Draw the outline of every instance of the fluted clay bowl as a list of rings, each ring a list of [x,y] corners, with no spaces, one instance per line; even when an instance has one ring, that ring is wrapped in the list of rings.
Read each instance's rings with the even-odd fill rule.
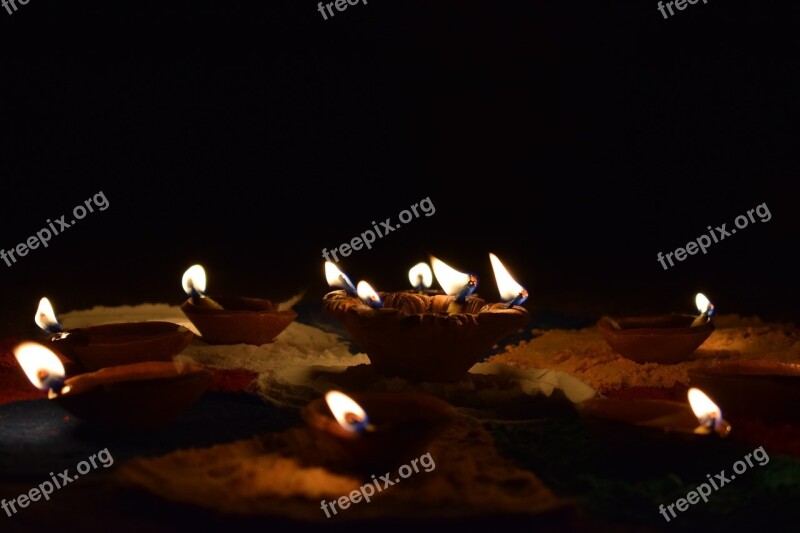
[[[87,370],[92,371],[107,367],[131,364],[148,361],[171,361],[173,356],[183,351],[189,344],[193,337],[192,332],[186,328],[173,323],[155,321],[143,322],[108,324],[66,330],[67,335],[62,339],[49,342],[50,346]]]
[[[292,309],[279,311],[277,305],[268,300],[242,297],[214,297],[214,301],[220,304],[224,309],[217,309],[195,304],[190,297],[181,307],[183,312],[197,328],[205,342],[212,344],[242,344],[261,345],[272,341],[298,316]]]
[[[674,364],[686,360],[710,335],[715,329],[711,320],[697,326],[691,326],[696,316],[671,314],[646,317],[603,317],[597,324],[598,329],[609,345],[619,354],[638,363],[647,363]]]
[[[90,423],[126,430],[155,430],[166,426],[179,414],[186,409],[211,387],[212,373],[197,365],[183,365],[170,362],[146,362],[107,368],[94,372],[83,374],[67,379],[60,394],[51,393],[51,399],[73,415]]]
[[[474,364],[482,360],[488,350],[506,336],[524,326],[529,320],[528,312],[522,307],[504,308],[504,304],[488,304],[480,298],[472,296],[467,299],[461,313],[448,315],[447,310],[453,296],[418,294],[407,292],[379,293],[384,307],[374,309],[362,303],[357,297],[347,295],[344,290],[329,292],[323,300],[325,314],[340,321],[351,335],[366,352],[376,370],[386,376],[397,376],[416,381],[452,381],[463,377]]]
[[[783,419],[787,420],[800,418],[800,365],[787,363],[763,361],[742,361],[716,364],[704,368],[690,369],[689,376],[692,386],[702,389],[717,401],[726,415],[732,418],[743,417],[773,420]]]
[[[301,416],[314,434],[341,454],[343,464],[351,468],[373,473],[386,469],[395,469],[412,458],[424,454],[432,441],[454,421],[455,411],[450,405],[430,395],[419,393],[368,392],[349,395],[366,411],[372,429],[358,434],[344,429],[334,417],[324,397],[314,400],[301,410]]]

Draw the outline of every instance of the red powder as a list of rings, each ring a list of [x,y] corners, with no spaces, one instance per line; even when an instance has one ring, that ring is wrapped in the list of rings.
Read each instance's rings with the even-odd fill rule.
[[[240,392],[247,391],[249,387],[258,376],[258,374],[248,370],[236,369],[209,368],[213,374],[212,390],[220,392]]]

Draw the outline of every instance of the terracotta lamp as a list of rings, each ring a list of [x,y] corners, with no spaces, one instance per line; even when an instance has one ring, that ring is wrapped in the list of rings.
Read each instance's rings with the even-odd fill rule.
[[[243,344],[260,345],[273,341],[298,316],[292,309],[282,309],[280,305],[265,299],[238,297],[216,297],[212,299],[205,295],[206,277],[204,269],[199,265],[194,265],[184,273],[182,284],[189,298],[180,308],[202,335],[203,340],[211,344]]]
[[[430,442],[452,423],[456,414],[453,408],[444,402],[432,396],[419,393],[384,393],[374,392],[354,394],[349,396],[337,391],[331,391],[323,398],[318,398],[302,409],[301,416],[317,437],[340,454],[342,463],[346,468],[372,473],[380,471],[384,468],[396,468],[408,460],[425,452]]]
[[[602,317],[597,324],[598,329],[609,345],[619,354],[638,363],[647,363],[674,364],[686,360],[710,335],[715,330],[711,318],[715,307],[699,292],[695,302],[701,312],[700,316],[673,314],[656,316],[634,317]]]
[[[16,358],[33,385],[48,393],[48,398],[75,416],[91,423],[126,430],[154,430],[166,426],[211,387],[212,374],[198,365],[180,365],[169,362],[149,362],[111,367],[65,379],[64,368],[57,356],[44,345],[29,342],[17,346],[14,350]]]
[[[375,293],[364,281],[359,283],[358,290],[332,263],[328,263],[325,270],[330,285],[343,288],[329,293],[323,298],[323,309],[326,315],[339,320],[353,338],[367,352],[371,363],[380,374],[418,381],[450,381],[463,378],[471,367],[482,359],[492,347],[506,336],[527,324],[529,317],[527,310],[514,303],[525,299],[516,299],[522,289],[510,291],[511,296],[506,303],[489,303],[471,293],[476,283],[474,276],[457,273],[453,282],[443,282],[447,293],[427,291],[423,282],[412,291]],[[436,277],[442,282],[444,275],[440,267]],[[434,257],[434,271],[438,264]]]
[[[97,370],[103,368],[149,361],[171,361],[173,356],[183,351],[191,342],[194,334],[186,328],[170,322],[140,322],[109,324],[62,330],[51,304],[47,298],[41,298],[34,322],[47,334],[47,342],[50,347],[87,370]]]

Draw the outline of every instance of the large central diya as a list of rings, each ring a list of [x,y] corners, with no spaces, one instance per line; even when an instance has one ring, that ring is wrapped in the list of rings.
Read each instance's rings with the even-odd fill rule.
[[[490,348],[506,336],[524,326],[530,320],[527,310],[512,303],[489,303],[476,296],[461,297],[432,291],[418,293],[414,291],[384,292],[376,293],[383,306],[376,307],[362,297],[346,289],[329,292],[322,300],[325,314],[340,321],[352,337],[366,352],[376,370],[386,376],[395,376],[418,381],[452,381],[462,378],[475,363],[480,362]]]

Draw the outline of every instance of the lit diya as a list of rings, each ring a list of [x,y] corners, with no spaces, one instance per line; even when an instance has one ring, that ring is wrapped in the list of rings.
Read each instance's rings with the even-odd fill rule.
[[[709,366],[689,370],[689,377],[693,386],[701,387],[723,402],[732,418],[744,417],[771,420],[795,420],[800,418],[800,412],[797,408],[800,403],[800,365],[796,364],[767,361],[740,361],[738,362],[715,362]]]
[[[638,363],[646,363],[675,364],[687,359],[710,335],[715,330],[711,318],[714,313],[714,307],[702,293],[697,293],[696,302],[700,315],[687,315],[675,314],[641,317],[602,317],[597,325],[600,332],[610,346],[619,354]]]
[[[182,283],[184,290],[189,297],[180,308],[199,331],[204,341],[213,344],[243,344],[260,345],[273,341],[298,315],[290,308],[284,309],[282,304],[275,304],[269,300],[243,297],[215,297],[213,300],[205,295],[206,285],[206,273],[202,266],[194,265],[183,274]]]
[[[302,409],[301,415],[308,426],[320,439],[342,455],[342,464],[348,468],[374,472],[384,468],[395,468],[411,458],[416,457],[427,451],[428,446],[454,419],[456,411],[448,404],[432,396],[419,393],[407,393],[375,392],[355,394],[351,397],[339,391],[330,391],[322,398],[316,399]]]
[[[668,455],[681,450],[675,446],[687,445],[687,451],[698,445],[716,446],[715,442],[729,435],[731,431],[731,425],[723,419],[721,409],[701,389],[693,388],[688,391],[688,403],[662,400],[594,399],[583,402],[576,405],[578,411],[589,427],[600,436],[603,444],[611,444],[614,451],[625,454],[632,449],[640,450],[643,439],[650,446],[660,446],[659,451]],[[648,461],[653,458],[648,455]]]
[[[342,289],[328,293],[323,300],[325,313],[341,322],[350,334],[367,353],[374,368],[381,374],[420,381],[452,381],[462,378],[474,364],[482,360],[488,350],[508,334],[524,326],[530,320],[527,310],[520,305],[528,295],[511,277],[499,261],[493,264],[501,295],[506,302],[490,303],[472,294],[477,286],[477,276],[456,271],[436,258],[432,258],[433,270],[445,293],[431,293],[425,289],[425,272],[408,274],[416,290],[395,292],[376,292],[366,283],[360,283],[355,290],[351,280],[332,263],[325,264],[326,276],[330,286]]]
[[[190,343],[193,337],[192,332],[186,328],[170,322],[140,322],[107,324],[63,330],[57,318],[51,303],[47,298],[41,298],[35,317],[35,322],[43,332],[47,334],[49,346],[87,370],[96,370],[107,367],[150,361],[171,361],[173,356],[183,351]]]
[[[174,418],[197,400],[211,386],[212,374],[198,365],[187,365],[168,362],[147,362],[111,367],[65,379],[64,366],[56,355],[44,345],[27,342],[17,346],[14,350],[15,357],[33,385],[48,393],[48,398],[75,416],[91,423],[127,430],[154,430],[168,425]]]

